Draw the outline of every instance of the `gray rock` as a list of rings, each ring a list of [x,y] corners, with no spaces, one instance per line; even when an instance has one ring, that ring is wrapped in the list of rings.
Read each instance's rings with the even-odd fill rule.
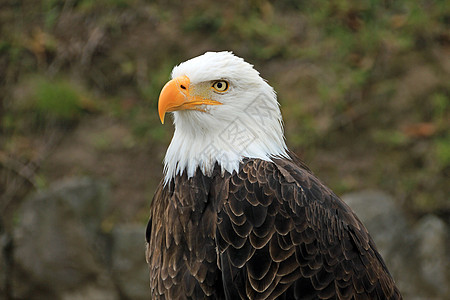
[[[61,300],[84,300],[89,299],[102,300],[119,299],[117,292],[113,289],[107,289],[103,286],[104,287],[100,286],[96,283],[90,284],[80,286],[80,288],[72,291],[64,292],[60,297]]]
[[[104,183],[84,178],[63,182],[52,187],[47,191],[40,192],[26,199],[18,214],[18,223],[14,230],[13,237],[13,267],[12,289],[13,297],[23,299],[36,299],[41,298],[76,299],[76,295],[84,296],[94,291],[97,296],[95,299],[117,299],[117,293],[105,267],[97,254],[98,250],[95,246],[107,200],[105,196],[107,187]]]
[[[449,230],[445,222],[433,215],[427,215],[420,220],[415,229],[418,244],[417,251],[420,272],[423,274],[423,278],[435,294],[445,296],[446,299],[450,299],[450,276],[449,239]]]
[[[8,261],[7,253],[10,248],[10,242],[11,244],[10,237],[3,231],[2,224],[2,219],[0,216],[0,295],[4,295],[7,294],[8,284],[8,276],[10,271],[9,268],[10,267]]]
[[[78,178],[70,180],[59,182],[54,185],[50,191],[55,198],[59,198],[66,203],[67,203],[74,215],[83,225],[90,237],[95,239],[100,229],[104,215],[108,206],[109,196],[109,187],[105,182],[86,178]]]
[[[52,186],[49,190],[37,193],[25,200],[17,216],[17,221],[12,238],[12,249],[6,258],[3,251],[0,255],[0,293],[4,292],[6,282],[11,284],[10,289],[15,299],[60,299],[67,300],[90,299],[149,299],[148,272],[144,254],[144,225],[117,225],[109,235],[109,247],[105,247],[101,226],[102,220],[107,208],[108,186],[101,182],[83,178],[63,182]],[[450,266],[448,254],[449,248],[449,230],[446,224],[435,216],[425,216],[414,229],[402,211],[390,196],[378,191],[366,191],[350,194],[342,197],[353,209],[369,230],[400,289],[405,299],[449,299]],[[4,250],[10,239],[0,231],[0,246]],[[6,269],[12,270],[12,274],[5,274]],[[7,268],[7,261],[12,267]]]
[[[448,287],[450,283],[449,279],[445,274],[448,264],[448,257],[445,242],[449,240],[446,225],[436,217],[430,217],[420,222],[416,233],[404,213],[396,204],[392,197],[380,191],[364,191],[345,195],[342,198],[355,212],[368,229],[399,288],[405,299],[448,299]]]
[[[376,242],[383,257],[389,258],[396,255],[399,245],[411,245],[413,241],[410,237],[403,234],[408,228],[408,223],[402,211],[397,207],[393,198],[385,193],[378,191],[363,191],[344,195],[342,198],[355,212],[365,225]]]
[[[122,225],[114,228],[112,234],[112,273],[116,283],[122,294],[126,299],[140,300],[141,299],[149,299],[150,291],[149,286],[148,267],[146,262],[144,253],[145,249],[145,226],[140,224],[135,225]]]

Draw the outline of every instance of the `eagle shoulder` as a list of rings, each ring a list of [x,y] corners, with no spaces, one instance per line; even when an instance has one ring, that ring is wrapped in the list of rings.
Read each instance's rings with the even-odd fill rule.
[[[304,299],[327,299],[331,298],[346,299],[370,298],[397,299],[401,297],[385,265],[365,227],[348,206],[314,176],[311,171],[294,160],[284,159],[275,159],[271,162],[248,158],[243,164],[239,172],[233,174],[229,180],[228,192],[219,209],[216,236],[219,254],[219,264],[224,282],[225,293],[229,299],[242,298],[274,299],[278,297],[300,297]]]

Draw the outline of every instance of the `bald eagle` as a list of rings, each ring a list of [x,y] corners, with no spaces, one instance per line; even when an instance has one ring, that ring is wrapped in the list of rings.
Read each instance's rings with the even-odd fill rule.
[[[174,67],[172,78],[162,89],[158,104],[159,116],[163,124],[166,112],[173,112],[175,131],[164,161],[164,176],[153,198],[146,234],[147,247],[146,258],[149,265],[151,293],[154,299],[402,299],[399,291],[367,230],[350,208],[326,186],[286,147],[280,110],[274,90],[249,63],[229,52],[208,52]]]

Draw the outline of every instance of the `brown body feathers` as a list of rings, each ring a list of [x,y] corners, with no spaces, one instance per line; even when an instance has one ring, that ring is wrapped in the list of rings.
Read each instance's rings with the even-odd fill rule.
[[[177,176],[165,187],[161,182],[151,205],[151,216],[147,229],[147,258],[150,268],[150,283],[153,299],[401,299],[401,295],[366,229],[349,207],[324,185],[300,162],[295,159],[275,159],[271,162],[254,159],[244,159],[238,172],[222,174],[217,164],[212,176],[205,176],[198,169],[193,177],[187,178],[186,174]]]

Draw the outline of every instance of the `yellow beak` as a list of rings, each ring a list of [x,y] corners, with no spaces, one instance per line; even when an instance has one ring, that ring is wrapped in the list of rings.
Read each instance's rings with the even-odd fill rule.
[[[169,81],[163,88],[161,92],[159,97],[158,108],[159,116],[162,124],[164,124],[164,120],[166,112],[170,112],[180,110],[194,110],[205,111],[204,105],[218,105],[223,104],[217,101],[203,98],[199,96],[190,96],[190,79],[186,76],[180,76]]]

